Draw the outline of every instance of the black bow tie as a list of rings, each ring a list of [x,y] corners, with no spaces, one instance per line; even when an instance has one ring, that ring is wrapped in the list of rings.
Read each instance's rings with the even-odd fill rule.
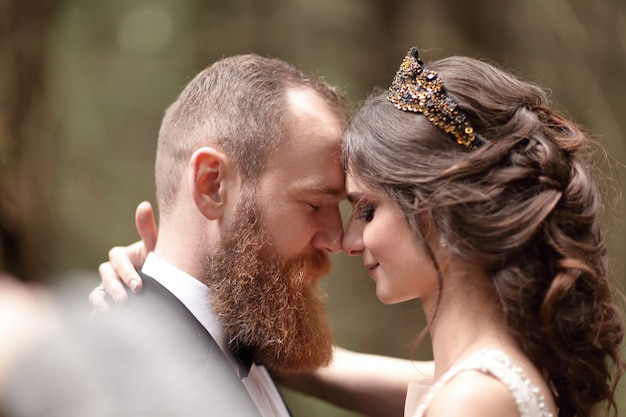
[[[230,347],[233,353],[234,357],[238,360],[239,364],[239,375],[241,379],[245,378],[248,374],[252,365],[255,361],[255,351],[253,347],[247,346],[232,344],[228,347]]]

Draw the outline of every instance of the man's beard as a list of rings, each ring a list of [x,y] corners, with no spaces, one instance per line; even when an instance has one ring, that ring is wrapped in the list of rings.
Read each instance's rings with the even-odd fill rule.
[[[250,196],[238,206],[232,225],[226,232],[220,244],[209,258],[205,281],[211,292],[210,302],[230,344],[252,348],[257,361],[274,370],[286,372],[309,372],[329,364],[332,357],[332,336],[318,280],[330,271],[330,261],[323,251],[295,261],[287,261],[275,251],[262,224],[254,197]]]

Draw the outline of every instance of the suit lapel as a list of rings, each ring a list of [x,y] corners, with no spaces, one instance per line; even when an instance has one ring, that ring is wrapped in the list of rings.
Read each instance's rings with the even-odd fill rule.
[[[204,344],[211,350],[217,350],[223,355],[223,353],[209,332],[197,319],[180,300],[156,280],[143,272],[138,271],[143,283],[143,289],[138,293],[132,295],[131,301],[132,305],[138,303],[142,304],[150,300],[158,299],[162,303],[178,317],[177,322],[180,322],[180,326],[185,326],[196,334],[199,342]],[[233,353],[238,362],[238,366],[237,373],[240,379],[245,378],[248,374],[253,361],[253,351],[245,348],[234,348]],[[225,356],[223,360],[228,360]]]

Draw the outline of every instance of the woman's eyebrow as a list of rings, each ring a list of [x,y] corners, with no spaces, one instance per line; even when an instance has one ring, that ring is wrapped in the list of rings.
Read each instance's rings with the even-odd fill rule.
[[[346,198],[351,204],[354,204],[364,198],[364,196],[362,193],[358,192],[350,192],[352,193],[347,193]]]

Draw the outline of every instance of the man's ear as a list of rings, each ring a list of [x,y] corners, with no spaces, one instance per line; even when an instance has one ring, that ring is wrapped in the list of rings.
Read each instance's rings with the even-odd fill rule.
[[[217,219],[222,217],[226,199],[227,187],[225,180],[230,170],[230,166],[228,158],[222,152],[210,147],[204,147],[196,150],[190,160],[190,175],[189,177],[192,196],[197,207],[206,218],[212,220]]]

